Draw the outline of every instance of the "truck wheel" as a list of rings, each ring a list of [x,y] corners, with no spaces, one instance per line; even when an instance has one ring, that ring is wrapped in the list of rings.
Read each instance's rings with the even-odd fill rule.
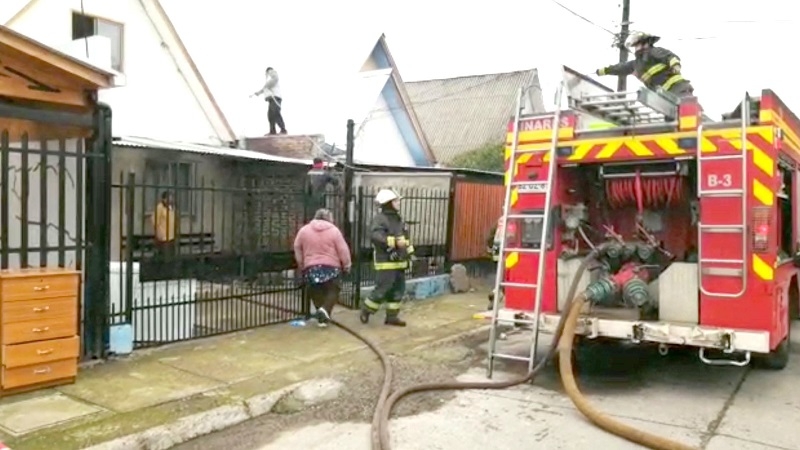
[[[766,355],[760,355],[754,361],[758,367],[769,370],[783,370],[788,364],[790,352],[790,340],[788,335],[773,351]]]

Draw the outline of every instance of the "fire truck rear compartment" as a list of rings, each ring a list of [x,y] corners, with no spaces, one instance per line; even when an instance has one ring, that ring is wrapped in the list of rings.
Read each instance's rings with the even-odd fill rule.
[[[558,308],[561,312],[571,300],[566,298],[567,288],[579,265],[579,256],[604,243],[608,249],[600,258],[601,263],[583,275],[579,285],[580,292],[591,285],[602,291],[597,295],[604,300],[591,306],[591,315],[600,319],[644,320],[675,322],[687,324],[699,324],[699,292],[698,288],[696,232],[697,225],[696,164],[693,160],[650,161],[636,163],[590,164],[559,168],[555,206],[559,219],[554,222],[556,239],[560,238],[561,251],[557,263],[557,285]]]

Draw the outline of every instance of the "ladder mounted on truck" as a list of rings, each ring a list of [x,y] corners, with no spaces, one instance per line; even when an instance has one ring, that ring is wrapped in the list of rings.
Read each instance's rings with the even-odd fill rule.
[[[697,128],[697,193],[701,210],[710,198],[728,197],[736,199],[739,211],[730,215],[737,218],[714,223],[707,223],[699,219],[697,225],[697,247],[698,259],[697,263],[699,286],[700,290],[704,295],[727,298],[739,298],[747,291],[749,263],[747,259],[749,237],[747,228],[748,206],[748,189],[750,182],[748,170],[747,129],[752,118],[751,113],[752,101],[749,93],[745,93],[744,99],[736,111],[740,116],[740,151],[732,155],[705,155],[701,148],[704,128],[702,123]],[[723,233],[738,235],[741,240],[741,250],[735,258],[720,258],[706,255],[720,251],[712,247],[707,249],[706,240],[709,234],[718,234]],[[741,287],[737,292],[716,291],[706,288],[703,283],[705,273],[736,278],[740,279]],[[738,170],[741,178],[739,184],[733,181],[714,183],[710,183],[706,172],[714,173],[714,169],[719,172],[719,163],[723,165],[727,162],[733,162],[732,166],[727,166],[728,171]]]
[[[526,361],[530,371],[534,367],[537,351],[542,298],[542,287],[544,278],[545,258],[547,247],[551,205],[552,201],[552,182],[556,175],[559,126],[561,115],[561,100],[564,86],[562,82],[557,89],[556,98],[558,99],[553,117],[553,125],[551,147],[548,151],[549,155],[548,175],[545,181],[515,181],[513,175],[519,149],[519,141],[520,125],[526,88],[520,88],[517,97],[514,121],[513,142],[509,161],[511,176],[505,187],[505,194],[501,224],[502,228],[500,247],[500,257],[498,262],[494,289],[495,297],[492,310],[492,321],[488,349],[488,360],[487,377],[492,378],[495,359]],[[522,356],[498,353],[496,347],[498,337],[500,292],[502,288],[529,289],[534,297],[533,319],[515,319],[514,323],[531,325],[533,329],[528,356]],[[536,220],[541,222],[541,234],[538,248],[506,248],[508,219]],[[538,255],[536,278],[536,283],[519,283],[505,281],[505,256],[511,252],[534,254]],[[532,188],[535,192],[545,194],[544,209],[538,213],[522,213],[518,214],[510,212],[512,191],[518,187]]]
[[[604,121],[620,126],[631,126],[661,123],[677,118],[679,101],[677,97],[668,93],[657,92],[643,87],[636,91],[618,92],[610,92],[599,94],[584,95],[577,98],[569,97],[569,107],[573,109],[593,116]]]

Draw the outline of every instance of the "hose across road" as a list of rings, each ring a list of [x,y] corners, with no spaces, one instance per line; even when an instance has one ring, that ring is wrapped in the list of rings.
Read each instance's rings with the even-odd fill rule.
[[[380,359],[384,372],[384,381],[376,405],[371,428],[371,450],[391,450],[389,427],[390,416],[395,405],[403,398],[415,393],[450,390],[499,390],[530,382],[543,370],[549,360],[558,354],[560,374],[565,391],[578,410],[593,423],[602,429],[635,443],[654,450],[698,450],[693,447],[634,428],[611,417],[596,409],[582,394],[578,388],[573,372],[572,353],[578,319],[582,308],[586,301],[584,294],[576,295],[578,282],[590,263],[596,256],[596,252],[592,252],[582,261],[570,286],[567,298],[573,298],[567,313],[562,313],[552,342],[545,356],[526,375],[505,381],[427,383],[400,389],[390,394],[393,380],[393,369],[388,354],[373,341],[351,328],[332,319],[332,323],[366,344]]]

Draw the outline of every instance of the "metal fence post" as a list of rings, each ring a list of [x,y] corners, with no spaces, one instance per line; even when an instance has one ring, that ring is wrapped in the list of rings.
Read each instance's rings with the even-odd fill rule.
[[[133,324],[133,257],[134,257],[132,241],[134,228],[135,194],[135,173],[130,171],[127,178],[125,198],[125,230],[129,238],[125,247],[125,288],[123,304],[126,322]]]
[[[362,251],[363,230],[365,225],[363,222],[363,212],[364,208],[363,201],[363,186],[359,186],[356,193],[353,203],[355,208],[354,221],[355,232],[354,232],[352,248],[353,258],[351,270],[352,274],[354,294],[354,307],[359,308],[361,305],[361,294],[362,274],[361,257]]]
[[[452,264],[452,254],[454,243],[455,210],[458,199],[456,198],[457,182],[456,176],[452,176],[450,180],[449,189],[449,194],[447,214],[447,225],[445,246],[444,265],[443,269],[445,273],[449,272]]]

